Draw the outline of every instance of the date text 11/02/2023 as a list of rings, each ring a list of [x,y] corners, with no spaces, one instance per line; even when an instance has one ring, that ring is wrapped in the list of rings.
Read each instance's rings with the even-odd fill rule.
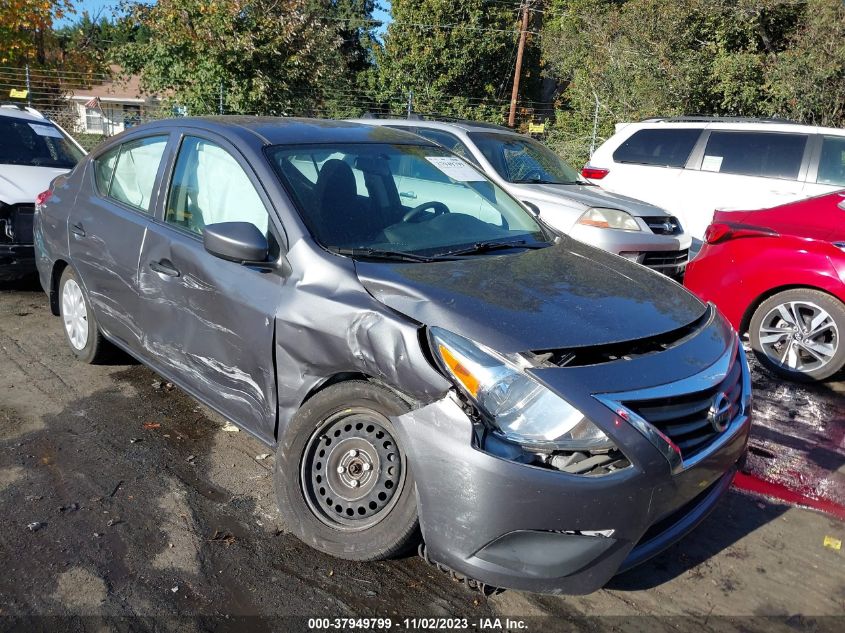
[[[500,631],[527,630],[527,623],[522,619],[500,618],[495,617],[474,619],[462,618],[416,618],[309,618],[308,623],[308,629],[317,631],[324,630],[347,630],[372,631],[397,629],[404,630],[433,630],[452,631],[473,629],[478,630]]]

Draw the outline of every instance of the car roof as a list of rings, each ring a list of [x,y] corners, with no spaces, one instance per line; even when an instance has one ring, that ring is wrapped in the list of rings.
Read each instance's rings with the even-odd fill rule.
[[[0,116],[11,118],[15,118],[33,122],[46,123],[52,123],[37,111],[31,108],[25,108],[16,104],[0,104]]]
[[[432,129],[440,129],[448,131],[457,129],[468,132],[499,132],[522,136],[517,132],[510,128],[488,123],[463,120],[449,121],[438,121],[422,119],[386,118],[387,119],[373,118],[362,118],[358,119],[350,119],[351,122],[362,123],[374,126],[383,126],[422,127]]]
[[[358,123],[324,119],[315,119],[284,117],[266,117],[230,115],[209,117],[184,117],[161,120],[131,129],[134,131],[142,129],[169,129],[187,127],[203,129],[223,135],[258,138],[263,144],[273,145],[339,143],[396,143],[434,146],[435,144],[413,134],[391,129],[380,129]]]
[[[617,124],[617,132],[627,129],[632,131],[645,128],[652,129],[663,127],[678,128],[699,128],[723,130],[777,132],[812,134],[822,134],[845,135],[845,130],[837,128],[815,126],[803,124],[785,119],[773,118],[729,117],[686,116],[660,117],[646,119],[641,122]]]

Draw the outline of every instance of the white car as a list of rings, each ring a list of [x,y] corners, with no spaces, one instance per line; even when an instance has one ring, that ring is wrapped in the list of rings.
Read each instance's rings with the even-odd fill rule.
[[[692,240],[678,220],[659,207],[633,198],[610,193],[580,178],[578,172],[538,141],[500,126],[470,121],[438,121],[419,119],[370,119],[356,120],[361,123],[398,129],[414,133],[437,143],[456,154],[484,172],[489,179],[534,210],[549,226],[576,239],[624,257],[675,278],[683,276]],[[439,175],[439,189],[432,187],[438,178],[434,168],[426,174],[411,173],[398,164],[396,184],[402,202],[413,207],[427,196],[440,200],[449,200],[451,205],[466,210],[470,201],[455,197],[463,188],[452,183],[445,173]],[[469,210],[485,221],[485,209]],[[421,189],[420,178],[425,179],[425,192]]]
[[[781,120],[701,117],[676,117],[617,125],[616,133],[597,149],[582,171],[583,176],[611,191],[648,201],[664,208],[679,218],[687,231],[698,240],[702,240],[715,210],[760,209],[845,188],[845,130],[801,125]]]
[[[36,110],[14,105],[2,105],[0,109],[0,281],[14,280],[33,274],[35,270],[33,250],[33,217],[36,198],[38,194],[48,189],[50,182],[57,176],[68,172],[85,155],[85,151],[60,127],[47,119]]]

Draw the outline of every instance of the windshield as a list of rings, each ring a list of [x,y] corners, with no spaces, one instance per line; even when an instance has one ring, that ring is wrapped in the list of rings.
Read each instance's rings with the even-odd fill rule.
[[[469,133],[470,137],[501,177],[512,183],[555,184],[573,184],[581,181],[578,173],[569,165],[544,145],[530,138],[511,134],[487,133]]]
[[[7,117],[0,117],[0,164],[61,168],[72,169],[84,154],[56,127],[48,122],[37,122]]]
[[[537,246],[549,239],[534,217],[507,194],[464,160],[440,148],[414,145],[370,144],[346,144],[285,147],[278,146],[268,149],[268,157],[294,200],[304,221],[316,239],[326,248],[351,255],[388,256],[409,261],[454,254],[468,248],[480,253],[513,243],[515,248]]]

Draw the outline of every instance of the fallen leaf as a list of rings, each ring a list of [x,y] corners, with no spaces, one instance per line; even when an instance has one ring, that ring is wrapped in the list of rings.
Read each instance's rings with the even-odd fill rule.
[[[239,427],[238,427],[230,422],[227,422],[221,429],[222,431],[229,432],[238,432],[240,431]]]
[[[831,549],[835,551],[840,551],[842,546],[842,541],[832,536],[825,535],[823,542],[824,547]]]
[[[151,430],[160,428],[161,424],[156,422],[147,422],[143,424],[143,428],[147,430]]]
[[[262,454],[256,455],[255,459],[260,461],[265,460],[271,456],[269,453],[264,453]]]

